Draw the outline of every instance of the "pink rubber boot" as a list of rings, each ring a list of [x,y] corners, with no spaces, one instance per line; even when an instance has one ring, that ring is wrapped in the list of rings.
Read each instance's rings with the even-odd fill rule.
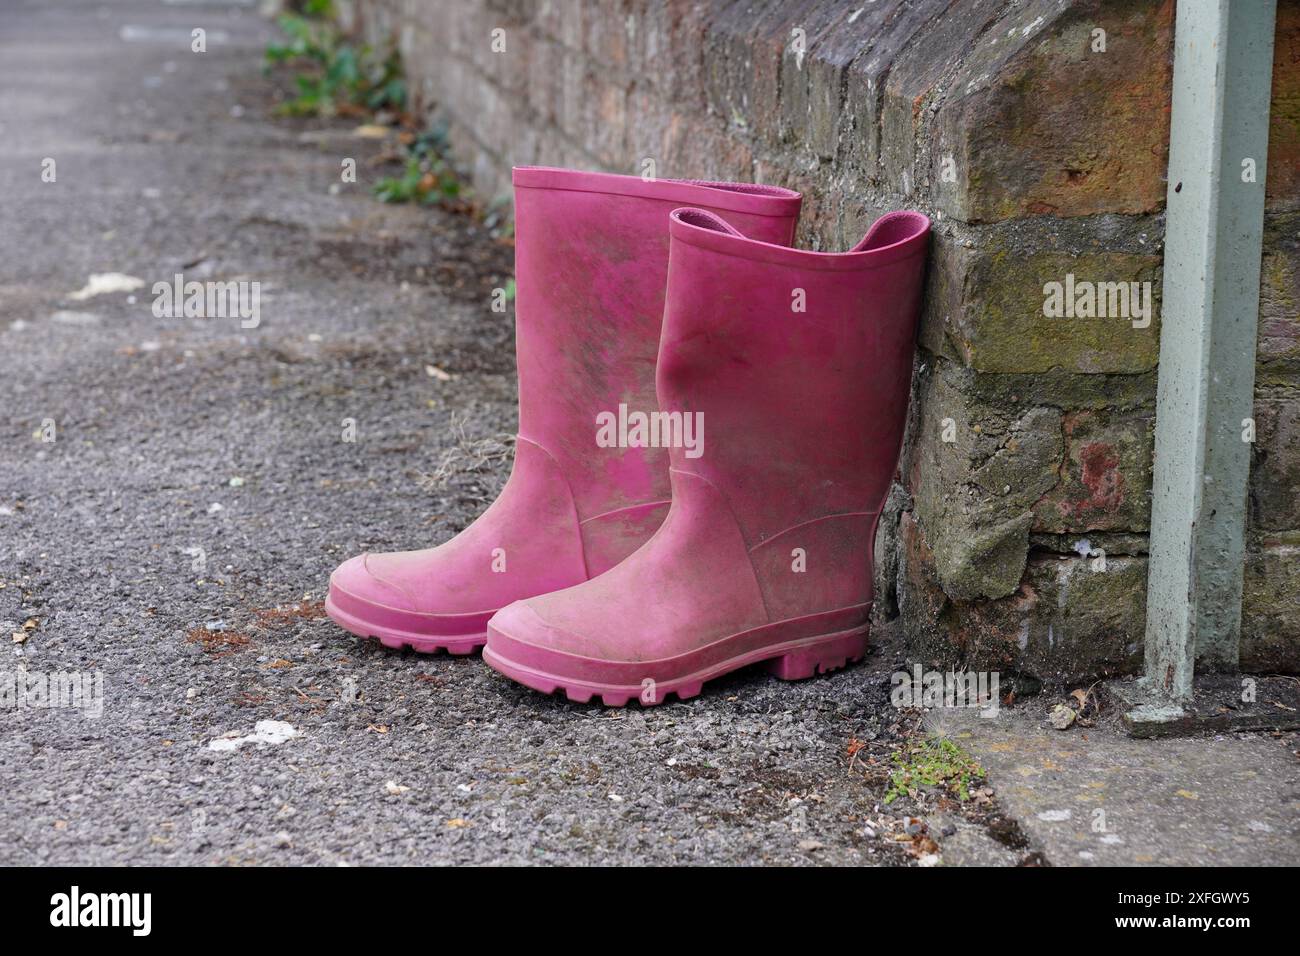
[[[794,679],[841,667],[866,653],[872,596],[872,548],[875,526],[895,470],[906,417],[929,220],[916,212],[895,212],[879,218],[859,245],[843,255],[799,251],[748,238],[707,211],[680,208],[672,216],[669,279],[657,374],[659,404],[665,411],[698,418],[695,446],[671,448],[672,509],[654,537],[628,559],[594,581],[509,605],[489,621],[485,661],[508,677],[549,694],[562,687],[570,699],[620,706],[635,697],[651,705],[674,693],[683,699],[697,695],[706,680],[761,660],[780,678]]]
[[[656,411],[655,372],[668,260],[670,212],[686,203],[707,206],[751,234],[780,245],[791,242],[801,200],[795,191],[756,185],[663,180],[535,167],[515,168],[516,216],[517,346],[520,424],[512,473],[500,496],[472,525],[441,546],[427,550],[359,555],[342,564],[331,577],[326,609],[333,621],[361,637],[375,637],[388,646],[465,654],[484,644],[487,619],[511,602],[583,582],[622,561],[652,535],[668,513],[670,493],[667,448],[602,447],[597,443],[598,413],[617,414],[620,404],[645,413]]]

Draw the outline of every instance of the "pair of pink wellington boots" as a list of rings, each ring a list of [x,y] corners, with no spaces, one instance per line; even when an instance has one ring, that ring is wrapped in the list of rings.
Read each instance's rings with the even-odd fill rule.
[[[513,470],[499,498],[466,530],[436,549],[352,557],[331,576],[326,611],[344,629],[390,646],[465,654],[483,645],[486,663],[526,686],[585,702],[598,695],[607,706],[693,697],[710,678],[759,661],[784,680],[808,677],[861,658],[866,651],[872,598],[872,548],[876,523],[894,474],[906,416],[929,223],[919,212],[889,212],[850,252],[831,254],[790,249],[802,197],[794,191],[760,185],[663,180],[526,166],[515,170],[519,429]]]

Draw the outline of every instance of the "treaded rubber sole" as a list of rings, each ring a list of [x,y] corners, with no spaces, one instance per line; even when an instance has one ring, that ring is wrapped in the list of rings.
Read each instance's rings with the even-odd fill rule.
[[[763,663],[772,674],[783,680],[800,680],[837,670],[862,659],[867,652],[869,624],[848,630],[763,647],[678,678],[644,683],[640,685],[612,685],[549,673],[508,660],[489,646],[483,649],[483,660],[491,667],[517,682],[548,695],[563,691],[568,700],[586,704],[597,698],[607,707],[622,707],[635,698],[644,706],[654,706],[664,702],[671,694],[684,701],[699,696],[705,682],[750,665]]]
[[[398,650],[408,648],[418,653],[433,654],[444,651],[450,654],[460,656],[471,654],[486,644],[486,633],[465,635],[429,635],[375,626],[356,616],[340,610],[328,596],[325,602],[325,610],[328,617],[345,630],[364,640],[375,639],[383,646]]]

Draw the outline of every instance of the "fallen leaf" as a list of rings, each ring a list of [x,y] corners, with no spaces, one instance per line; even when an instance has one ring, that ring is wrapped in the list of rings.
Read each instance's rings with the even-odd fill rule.
[[[385,790],[392,795],[399,795],[409,791],[411,787],[397,784],[394,780],[390,780],[385,783]]]
[[[22,644],[26,642],[29,636],[29,633],[25,631],[14,631],[12,634],[12,641],[16,644]]]
[[[937,842],[927,835],[919,835],[913,839],[910,849],[909,850],[914,856],[919,857],[930,855],[938,853],[939,849]]]
[[[471,826],[470,821],[460,817],[447,820],[445,825],[450,828],[466,828]]]

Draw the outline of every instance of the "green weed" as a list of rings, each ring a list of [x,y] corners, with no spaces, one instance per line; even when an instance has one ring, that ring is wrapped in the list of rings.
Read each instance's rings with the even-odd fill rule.
[[[889,804],[899,797],[911,794],[919,787],[930,786],[942,787],[963,802],[969,800],[971,784],[984,780],[985,773],[978,763],[949,738],[929,738],[906,746],[894,754],[895,769],[891,772],[889,788],[885,796],[885,803]]]
[[[283,14],[278,21],[286,42],[269,44],[265,52],[266,69],[288,64],[299,68],[295,77],[297,96],[280,107],[281,114],[297,116],[328,116],[340,114],[357,114],[384,109],[400,112],[406,105],[406,88],[399,55],[394,47],[380,53],[368,45],[355,46],[344,37],[332,19],[332,6],[329,0],[309,0],[302,14]]]

